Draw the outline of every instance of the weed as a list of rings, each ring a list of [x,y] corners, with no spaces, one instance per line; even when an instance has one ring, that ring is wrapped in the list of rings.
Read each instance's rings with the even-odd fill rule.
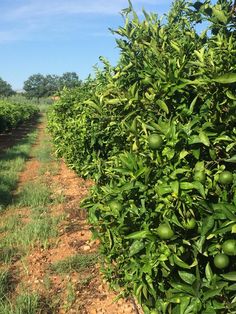
[[[15,312],[13,313],[20,314],[24,314],[22,313],[29,314],[37,314],[40,308],[40,296],[37,294],[22,294],[17,297],[15,307]]]
[[[52,265],[51,267],[52,271],[56,272],[57,273],[69,273],[73,271],[79,272],[93,266],[97,261],[98,257],[97,253],[92,253],[88,254],[77,254],[71,257],[69,257]]]
[[[67,311],[71,308],[74,303],[76,299],[76,295],[75,288],[73,284],[69,282],[67,285],[67,294],[65,306],[64,306],[66,311]]]
[[[13,303],[9,300],[5,300],[4,302],[0,302],[0,313],[3,314],[38,314],[40,309],[41,309],[40,302],[40,296],[36,294],[22,294],[17,297],[14,303]]]
[[[94,277],[94,275],[90,275],[80,280],[77,285],[77,290],[82,290],[89,285],[89,284]]]

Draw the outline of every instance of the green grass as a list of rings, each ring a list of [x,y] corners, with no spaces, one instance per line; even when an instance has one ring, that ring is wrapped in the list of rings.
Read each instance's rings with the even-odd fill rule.
[[[11,261],[19,258],[20,256],[20,254],[19,250],[15,247],[11,247],[5,246],[4,245],[2,242],[0,245],[0,263],[2,263],[6,264],[11,263]]]
[[[11,273],[7,270],[3,270],[5,271],[0,271],[0,301],[1,301],[7,298],[12,289],[13,288],[11,282],[12,284],[12,278]]]
[[[43,182],[37,181],[33,182],[29,182],[24,185],[17,198],[16,203],[20,205],[21,206],[25,206],[34,207],[45,206],[51,203],[52,201],[51,196],[52,192],[48,185]]]
[[[34,294],[33,294],[26,293],[19,295],[14,302],[14,303],[7,300],[4,302],[0,302],[0,313],[3,314],[30,314],[49,313],[47,312],[41,312],[41,310],[43,306],[41,299],[41,298],[38,294],[34,293]]]
[[[67,285],[66,290],[66,302],[64,306],[64,308],[67,312],[70,309],[76,300],[76,294],[75,287],[70,281]]]
[[[24,140],[20,143],[11,148],[7,149],[4,153],[0,155],[0,174],[1,178],[0,183],[0,210],[6,209],[4,208],[11,203],[13,199],[12,192],[16,188],[18,180],[19,173],[23,170],[24,165],[29,156],[32,144],[34,143],[38,132],[34,132],[26,136]]]
[[[19,214],[15,214],[6,218],[2,221],[0,221],[0,233],[7,232],[7,231],[11,231],[20,226],[22,223],[20,219],[20,215]],[[1,247],[1,243],[0,245]]]
[[[21,228],[15,229],[4,238],[3,242],[7,248],[13,248],[17,247],[18,249],[27,253],[29,249],[35,246],[35,245],[39,245],[46,249],[49,245],[49,239],[57,236],[58,232],[57,228],[58,224],[62,217],[57,217],[53,218],[46,213],[41,213],[34,212],[31,217],[31,220]]]
[[[79,272],[87,269],[95,265],[98,259],[98,257],[97,253],[92,253],[88,254],[77,254],[71,257],[69,257],[63,260],[53,264],[50,269],[55,272],[60,274],[63,273],[69,273],[73,271]]]
[[[39,161],[43,163],[47,163],[53,160],[52,153],[52,145],[48,136],[45,136],[45,137],[41,142],[38,147],[34,150],[33,156],[39,160]]]

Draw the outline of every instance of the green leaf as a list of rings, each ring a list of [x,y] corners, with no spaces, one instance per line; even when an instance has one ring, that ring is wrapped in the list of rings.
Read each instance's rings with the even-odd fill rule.
[[[184,292],[193,296],[194,294],[195,296],[195,292],[194,290],[191,286],[184,284],[180,283],[176,283],[172,282],[170,283],[173,288],[178,291]]]
[[[168,114],[169,112],[169,111],[168,107],[164,101],[159,99],[160,100],[156,100],[158,101],[156,102],[160,108]]]
[[[208,262],[205,269],[206,279],[207,277],[208,281],[211,281],[213,276],[213,273],[210,266],[210,263]]]
[[[208,137],[202,130],[199,134],[200,141],[204,144],[204,145],[209,147],[210,146],[210,142]]]
[[[205,166],[204,161],[200,161],[202,162],[197,162],[195,166],[195,171],[204,171],[205,170]]]
[[[226,290],[231,291],[236,291],[236,284],[233,284],[229,286],[226,288]]]
[[[189,182],[180,182],[180,188],[183,190],[190,190],[195,189],[200,193],[203,198],[205,198],[205,192],[204,187],[200,182],[196,181],[192,182],[193,183]]]
[[[101,114],[102,112],[102,108],[98,106],[95,102],[90,100],[86,100],[84,103],[84,104],[88,104],[89,106],[93,108],[98,112]]]
[[[106,100],[106,104],[113,105],[115,105],[121,103],[121,100],[118,98],[114,99],[108,99]]]
[[[143,241],[137,240],[135,240],[131,245],[129,249],[129,255],[130,257],[138,253],[144,248],[144,244]]]
[[[179,181],[174,181],[170,183],[171,189],[172,187],[173,193],[177,196],[179,193]]]
[[[232,100],[236,100],[236,97],[231,91],[227,90],[226,93],[227,97]]]
[[[151,235],[152,235],[149,231],[143,230],[135,232],[134,232],[130,234],[125,237],[127,239],[142,239],[146,238]]]
[[[183,150],[180,152],[179,159],[183,159],[190,153],[188,151],[184,150]]]
[[[203,220],[201,230],[201,236],[204,236],[205,235],[214,227],[215,221],[213,216],[208,216]]]
[[[195,275],[194,275],[191,273],[183,271],[178,271],[178,273],[181,279],[185,282],[191,285],[195,282],[196,278]]]
[[[218,137],[214,140],[214,144],[219,143],[221,141],[230,141],[231,143],[232,139],[228,136],[226,135],[222,135]]]
[[[179,256],[174,255],[173,258],[174,263],[178,266],[185,269],[189,269],[192,268],[178,257]]]
[[[217,288],[219,289],[216,289],[204,292],[203,298],[204,302],[209,299],[216,296],[221,294],[222,288]]]
[[[228,84],[235,83],[236,81],[236,73],[229,73],[225,74],[216,78],[212,79],[212,81],[223,84]]]
[[[236,163],[236,155],[235,155],[230,158],[225,160],[225,162]]]
[[[232,227],[231,233],[236,233],[236,225],[235,223]]]
[[[230,272],[226,274],[222,274],[221,276],[225,279],[229,280],[230,281],[236,281],[236,271],[232,271],[234,272]]]
[[[227,23],[227,19],[228,20],[226,15],[225,15],[223,10],[217,9],[216,7],[212,7],[212,11],[214,16],[221,22],[225,24]]]

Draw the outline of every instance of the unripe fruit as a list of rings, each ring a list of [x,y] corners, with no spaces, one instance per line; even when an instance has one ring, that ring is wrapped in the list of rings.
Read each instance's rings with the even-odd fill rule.
[[[233,181],[233,174],[231,172],[227,171],[223,171],[219,176],[219,182],[224,185],[231,184]]]
[[[154,134],[156,133],[152,134],[148,137],[148,142],[149,146],[151,149],[156,150],[160,148],[162,144],[163,141],[160,135],[158,134]]]
[[[121,203],[115,200],[114,200],[110,202],[109,205],[110,209],[115,212],[118,212],[122,210],[122,206]]]
[[[218,269],[223,269],[227,267],[229,264],[229,259],[227,255],[223,254],[217,254],[214,258],[214,263],[215,267],[220,268]]]
[[[164,240],[167,240],[173,237],[174,235],[174,233],[172,229],[166,224],[161,224],[157,229],[157,233],[160,238]]]
[[[230,240],[226,240],[222,245],[222,248],[224,253],[231,256],[236,255],[236,240],[232,239],[228,239]]]

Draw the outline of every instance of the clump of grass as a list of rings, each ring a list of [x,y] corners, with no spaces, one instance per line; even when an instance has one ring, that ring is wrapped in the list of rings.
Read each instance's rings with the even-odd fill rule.
[[[69,257],[61,261],[54,263],[51,267],[52,271],[56,272],[57,273],[69,273],[73,271],[79,272],[87,269],[95,265],[98,259],[98,257],[97,253],[92,253],[88,254],[77,254],[71,257]]]
[[[17,201],[17,203],[21,206],[37,207],[44,206],[51,203],[52,201],[51,196],[52,192],[50,188],[44,183],[39,181],[34,181],[36,182],[30,182],[24,185],[23,189],[22,190],[19,194]]]
[[[0,303],[0,313],[3,314],[33,314],[44,313],[42,312],[41,311],[41,299],[39,295],[35,293],[36,294],[30,294],[24,293],[26,294],[19,295],[16,299],[14,303],[9,300]]]
[[[88,286],[91,281],[94,277],[94,275],[90,275],[88,276],[84,277],[86,278],[80,279],[80,280],[77,285],[77,290],[82,290],[83,288]]]
[[[9,271],[7,270],[3,271],[0,271],[0,300],[1,302],[8,297],[9,294],[12,289],[12,284],[11,286],[12,278],[12,277]]]
[[[0,263],[4,263],[6,264],[11,263],[11,261],[19,258],[20,254],[18,249],[14,247],[10,247],[4,246],[1,242],[0,249]]]
[[[76,299],[76,295],[75,286],[71,283],[70,282],[67,284],[66,293],[66,302],[64,307],[67,312],[70,308],[71,308],[74,303]]]
[[[40,296],[37,294],[22,294],[17,297],[15,305],[15,312],[13,313],[20,314],[24,314],[22,313],[31,314],[35,314],[39,313],[40,307]]]
[[[13,215],[11,216],[10,216],[6,219],[0,222],[0,233],[2,232],[13,231],[22,224],[21,220],[20,219],[20,215]]]

